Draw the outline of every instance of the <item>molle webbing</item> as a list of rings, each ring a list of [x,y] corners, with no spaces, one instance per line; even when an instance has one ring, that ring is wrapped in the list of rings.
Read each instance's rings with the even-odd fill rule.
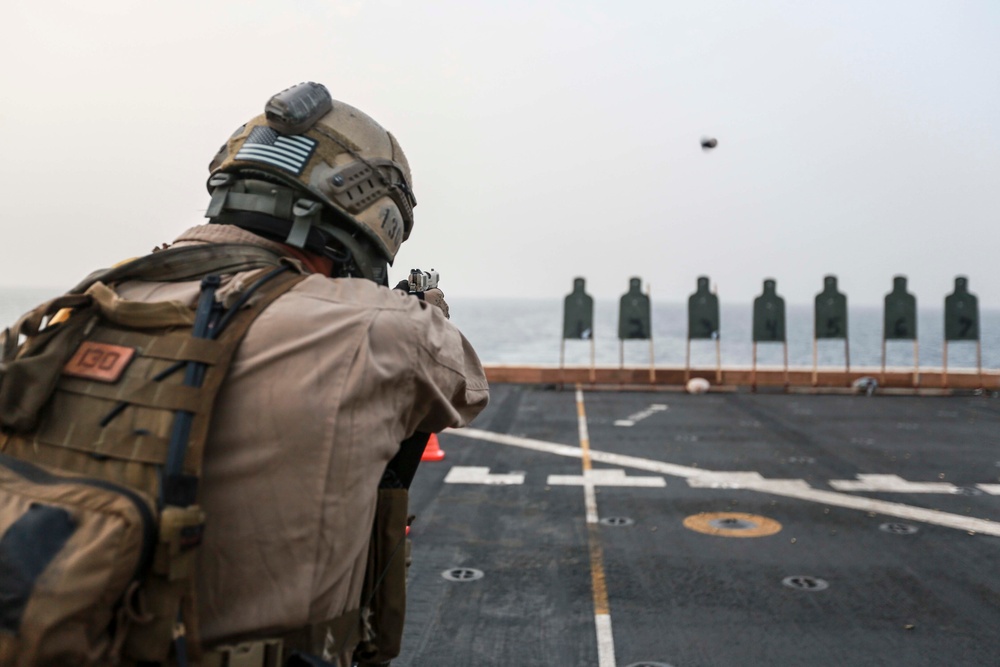
[[[360,620],[360,611],[355,609],[329,621],[309,625],[287,633],[263,639],[217,646],[205,652],[200,667],[282,667],[293,653],[303,654],[316,659],[327,651],[341,653],[346,645],[356,633]],[[293,664],[300,665],[321,663],[308,663],[301,660]]]
[[[161,251],[91,277],[74,289],[87,292],[58,298],[27,315],[7,337],[8,349],[0,373],[0,398],[5,391],[16,409],[21,389],[11,383],[10,369],[35,361],[30,378],[49,378],[52,386],[34,397],[29,415],[16,412],[30,428],[10,429],[0,437],[0,449],[9,456],[60,471],[126,485],[153,498],[158,497],[176,413],[183,410],[192,414],[182,473],[196,481],[201,475],[203,457],[214,403],[242,338],[257,316],[273,301],[307,277],[269,251],[245,245],[205,245]],[[194,597],[194,557],[204,518],[199,507],[161,507],[159,541],[150,570],[140,581],[149,621],[131,623],[123,636],[123,664],[168,663],[171,640],[181,608],[192,660],[198,661],[200,652]],[[261,268],[247,279],[248,286],[270,275],[245,302],[238,298],[225,317],[227,324],[215,338],[192,338],[193,311],[183,303],[135,303],[118,298],[108,283],[127,280],[193,280],[206,273],[246,271]],[[69,358],[83,349],[120,351],[124,347],[132,351],[130,359],[111,380],[67,375]],[[184,370],[191,363],[204,364],[204,378],[199,387],[184,386]],[[45,317],[66,306],[74,312],[62,323],[42,329]],[[28,341],[13,351],[20,334],[28,335]]]
[[[121,377],[114,382],[101,382],[59,374],[54,390],[41,414],[40,425],[22,438],[14,438],[8,446],[16,449],[18,440],[24,445],[26,458],[65,469],[95,474],[95,467],[110,467],[108,478],[131,483],[142,479],[145,487],[154,476],[134,468],[162,464],[176,411],[183,410],[194,414],[184,469],[187,473],[198,477],[215,397],[224,380],[237,347],[253,320],[268,304],[303,279],[302,275],[287,270],[266,283],[231,320],[216,340],[192,338],[190,328],[177,321],[159,329],[134,329],[113,322],[120,319],[113,311],[103,310],[86,337],[87,342],[125,347],[137,351]],[[186,362],[206,363],[204,382],[197,388],[182,385]],[[125,306],[131,311],[128,319],[141,319],[141,307],[147,304],[152,312],[163,313],[163,304],[116,300],[104,303]],[[98,282],[90,291],[110,290]],[[142,488],[156,497],[158,489]]]

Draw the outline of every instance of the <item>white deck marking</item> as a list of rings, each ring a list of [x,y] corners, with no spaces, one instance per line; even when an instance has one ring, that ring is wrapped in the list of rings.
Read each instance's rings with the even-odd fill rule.
[[[525,473],[519,471],[505,474],[491,474],[489,467],[479,467],[453,466],[443,481],[447,484],[475,484],[498,485],[520,485],[524,483]]]
[[[689,486],[693,488],[736,489],[749,488],[762,482],[783,483],[808,488],[810,486],[802,479],[776,479],[766,480],[759,473],[736,471],[731,472],[721,471],[705,471],[701,475],[687,479]]]
[[[761,477],[761,481],[747,481],[744,489],[804,500],[821,504],[869,512],[967,531],[1000,537],[1000,522],[974,518],[892,502],[854,496],[845,493],[815,489],[800,480],[768,480]],[[562,456],[574,458],[582,458],[581,448],[469,428],[448,430],[450,434]],[[713,471],[629,456],[590,450],[590,457],[593,461],[690,479],[718,473]]]
[[[595,614],[595,618],[597,634],[598,648],[599,667],[615,667],[614,645],[610,614],[604,613],[602,614]]]
[[[629,477],[623,469],[607,469],[595,470],[588,470],[584,475],[549,475],[546,484],[551,485],[578,486],[589,485],[594,487],[599,486],[630,487],[654,487],[661,488],[667,485],[665,480],[658,476],[651,476]]]
[[[856,492],[860,491],[877,492],[910,493],[946,493],[953,494],[958,493],[958,487],[950,483],[936,482],[910,482],[896,475],[888,474],[857,474],[857,481],[849,480],[830,480],[829,483],[835,490]]]
[[[669,405],[663,404],[652,404],[645,410],[632,414],[626,419],[621,419],[614,422],[614,426],[627,427],[633,426],[638,422],[643,420],[659,412],[666,411]]]
[[[576,391],[576,400],[578,416],[578,435],[581,446],[580,450],[583,464],[583,473],[586,477],[590,472],[591,461],[589,455],[589,434],[584,407],[582,390],[578,387]],[[587,524],[598,524],[598,517],[594,484],[584,484],[586,515]]]
[[[1000,484],[979,484],[977,487],[986,493],[992,495],[1000,495]]]
[[[575,397],[577,409],[583,486],[585,491],[589,551],[592,581],[592,591],[595,619],[596,638],[598,649],[598,667],[616,667],[610,611],[598,520],[595,489],[591,464],[589,434],[587,426],[583,393],[579,383],[576,387]]]

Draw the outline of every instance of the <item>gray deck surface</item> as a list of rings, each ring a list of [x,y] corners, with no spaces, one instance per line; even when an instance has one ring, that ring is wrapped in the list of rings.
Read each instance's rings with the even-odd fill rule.
[[[701,395],[624,392],[583,392],[591,449],[707,470],[756,472],[768,479],[796,479],[839,498],[886,501],[917,509],[911,519],[747,488],[696,488],[684,477],[594,461],[594,470],[621,469],[630,477],[663,477],[665,488],[597,487],[598,516],[632,518],[632,526],[599,526],[614,642],[614,665],[658,664],[685,667],[757,665],[821,666],[904,665],[1000,666],[1000,538],[923,519],[944,516],[944,524],[967,517],[1000,521],[1000,487],[1000,470],[1000,399],[984,397],[928,398],[722,394]],[[403,652],[393,666],[510,665],[599,665],[583,486],[549,485],[549,475],[581,475],[581,459],[448,433],[439,436],[446,460],[422,464],[411,491],[413,555]],[[487,410],[472,428],[573,447],[580,447],[575,391],[497,384]],[[738,538],[698,533],[683,526],[684,518],[703,512],[745,512],[780,522],[781,531],[769,536]],[[859,474],[897,475],[907,482],[953,483],[952,492],[836,491],[830,480],[855,480]],[[486,466],[492,475],[524,471],[524,483],[506,485],[445,483],[450,470]],[[826,591],[795,590],[781,581],[801,574],[828,582]],[[451,582],[440,575],[453,567],[483,570],[483,579]],[[614,424],[653,405],[667,405],[628,427]],[[898,534],[879,529],[886,522],[917,527],[913,534]]]

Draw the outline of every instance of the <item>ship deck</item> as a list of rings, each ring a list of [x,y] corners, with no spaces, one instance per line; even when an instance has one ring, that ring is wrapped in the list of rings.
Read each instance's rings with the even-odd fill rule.
[[[495,384],[490,406],[470,428],[440,434],[443,462],[423,462],[411,490],[413,552],[403,649],[393,666],[510,665],[726,667],[737,665],[1000,665],[1000,399],[990,396],[864,396],[734,392],[697,395],[651,391],[608,391],[562,386]]]

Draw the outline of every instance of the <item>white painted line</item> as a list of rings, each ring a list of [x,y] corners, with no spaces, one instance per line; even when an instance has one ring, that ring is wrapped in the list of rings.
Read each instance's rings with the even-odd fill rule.
[[[854,496],[844,493],[815,489],[797,480],[764,480],[760,482],[751,482],[745,488],[751,490],[833,506],[869,512],[967,531],[1000,537],[1000,523],[886,501]],[[583,455],[580,448],[485,431],[471,428],[449,430],[450,434],[572,458],[579,458]],[[636,457],[590,450],[590,458],[594,461],[684,478],[697,478],[715,471],[701,469]]]
[[[595,619],[597,634],[599,667],[615,667],[614,643],[611,622],[610,614],[595,614]]]
[[[666,486],[665,480],[658,476],[629,477],[624,470],[618,469],[587,470],[584,475],[550,475],[547,479],[547,485],[578,486],[588,485],[595,486],[632,487],[652,487],[661,488]]]
[[[977,487],[986,493],[992,495],[1000,495],[1000,484],[979,484]]]
[[[984,519],[980,519],[892,502],[878,500],[809,488],[787,486],[783,487],[765,482],[760,485],[748,488],[766,493],[805,500],[821,504],[869,512],[971,532],[1000,537],[1000,523]]]
[[[455,484],[514,485],[520,485],[524,483],[525,474],[521,472],[515,472],[504,474],[491,474],[489,467],[475,467],[453,466],[443,481],[446,483]]]
[[[590,459],[582,453],[589,448],[589,433],[585,415],[582,389],[577,387],[575,394],[578,414],[578,427],[581,455],[584,473],[588,472],[590,465]],[[586,516],[587,524],[597,524],[599,520],[597,510],[595,489],[593,484],[584,484]]]
[[[668,405],[664,404],[652,404],[646,409],[631,415],[626,419],[621,419],[614,422],[614,426],[627,427],[633,426],[638,422],[643,420],[659,412],[668,410]]]
[[[909,482],[896,475],[888,474],[857,474],[858,481],[848,480],[830,480],[829,484],[838,491],[855,492],[880,492],[903,493],[942,493],[953,494],[958,493],[958,488],[954,484],[938,482]]]
[[[565,445],[482,430],[468,427],[457,429],[449,429],[446,433],[458,436],[528,449],[571,458],[582,458],[582,451],[580,447]]]
[[[581,387],[578,383],[575,396],[578,415],[580,450],[583,485],[585,492],[587,516],[588,538],[596,634],[599,662],[598,667],[616,667],[605,571],[603,563],[603,553],[600,540],[600,533],[597,523],[597,509],[594,483],[590,478],[594,472],[592,466],[584,400]]]

